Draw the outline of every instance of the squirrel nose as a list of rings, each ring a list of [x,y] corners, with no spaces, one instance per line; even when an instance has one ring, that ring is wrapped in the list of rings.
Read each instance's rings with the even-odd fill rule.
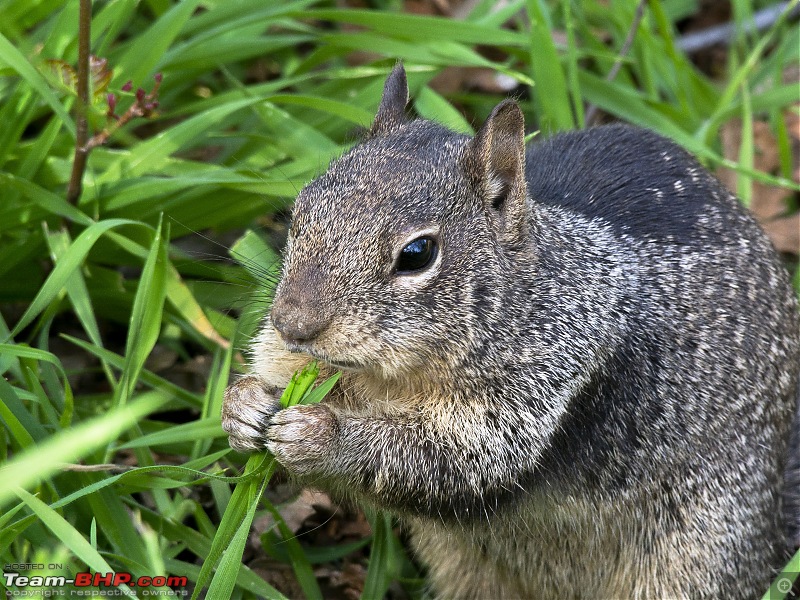
[[[306,343],[314,340],[326,329],[330,322],[330,317],[326,316],[323,310],[311,304],[299,302],[291,298],[276,298],[271,311],[271,322],[286,343]]]

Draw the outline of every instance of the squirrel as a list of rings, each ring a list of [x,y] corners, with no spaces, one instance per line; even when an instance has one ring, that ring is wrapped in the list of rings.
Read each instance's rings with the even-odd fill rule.
[[[525,148],[524,118],[514,100],[500,102],[473,138],[427,120],[407,118],[408,85],[400,63],[387,78],[377,115],[364,140],[331,164],[328,171],[301,190],[295,202],[282,269],[271,310],[252,345],[251,371],[226,389],[221,420],[233,449],[251,451],[267,447],[295,480],[345,499],[393,511],[408,529],[414,553],[426,567],[435,595],[446,598],[753,598],[764,593],[798,537],[800,482],[797,413],[800,384],[800,325],[796,300],[787,272],[763,231],[736,198],[683,149],[654,133],[628,125],[610,125],[559,134]],[[341,370],[341,379],[321,404],[281,409],[277,399],[295,371],[315,359],[326,374]]]

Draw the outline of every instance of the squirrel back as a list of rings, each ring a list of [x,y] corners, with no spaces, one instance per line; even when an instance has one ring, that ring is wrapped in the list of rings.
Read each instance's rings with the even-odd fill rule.
[[[406,120],[407,86],[401,65],[388,78],[380,107],[367,139],[336,161],[297,196],[281,278],[269,318],[253,348],[253,374],[227,389],[222,422],[236,448],[268,447],[297,481],[400,514],[411,531],[413,544],[439,594],[448,597],[583,597],[589,589],[596,597],[749,597],[762,593],[785,558],[786,531],[798,524],[797,433],[790,465],[789,440],[800,388],[800,331],[796,299],[785,270],[763,231],[733,196],[682,149],[655,134],[624,125],[560,134],[525,148],[523,115],[514,102],[501,102],[472,139],[425,120]],[[279,410],[274,400],[295,366],[314,357],[328,369],[344,369],[342,378],[323,404]]]

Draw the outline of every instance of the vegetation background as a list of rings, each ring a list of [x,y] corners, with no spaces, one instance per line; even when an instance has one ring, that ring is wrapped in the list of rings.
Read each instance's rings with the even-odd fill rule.
[[[372,119],[386,74],[398,58],[407,66],[415,113],[470,133],[500,99],[512,94],[523,107],[530,132],[548,133],[614,120],[632,122],[673,138],[714,170],[756,213],[795,272],[800,248],[800,87],[798,1],[616,0],[337,0],[109,0],[0,0],[0,373],[0,562],[37,564],[39,574],[72,576],[80,571],[186,576],[195,597],[208,588],[208,597],[417,598],[424,596],[424,578],[407,555],[390,516],[337,507],[321,494],[292,494],[278,473],[259,501],[267,463],[252,458],[246,476],[238,477],[246,458],[229,450],[217,416],[229,373],[242,370],[242,350],[255,330],[274,283],[287,210],[298,189],[354,142]],[[86,110],[79,100],[80,4],[93,6],[83,30],[92,55]],[[757,32],[751,26],[755,15],[764,22]]]

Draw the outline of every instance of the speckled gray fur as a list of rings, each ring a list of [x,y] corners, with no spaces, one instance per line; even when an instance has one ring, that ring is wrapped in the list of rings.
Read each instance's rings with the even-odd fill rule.
[[[299,482],[398,513],[409,528],[417,556],[427,565],[434,591],[443,598],[752,598],[761,595],[786,557],[787,533],[796,541],[800,515],[797,440],[785,487],[789,439],[800,388],[800,338],[796,302],[785,272],[765,235],[736,199],[679,147],[651,133],[621,125],[559,135],[524,149],[522,114],[511,101],[500,104],[473,140],[423,120],[405,121],[406,77],[399,66],[389,79],[371,135],[299,194],[273,310],[252,349],[252,373],[227,390],[222,422],[235,448],[268,447]],[[276,410],[276,392],[311,356],[345,372],[323,405]],[[401,247],[423,233],[438,240],[439,254],[427,269],[406,276],[393,271]]]

